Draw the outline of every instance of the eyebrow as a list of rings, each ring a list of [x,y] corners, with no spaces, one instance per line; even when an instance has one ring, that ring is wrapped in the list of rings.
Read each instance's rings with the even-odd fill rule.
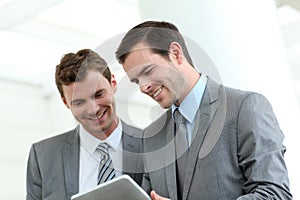
[[[95,97],[97,94],[101,93],[106,92],[107,89],[106,88],[102,88],[96,91],[95,92],[92,96],[91,94],[91,97]]]
[[[142,70],[136,75],[138,77],[142,75],[143,73],[144,75],[144,72],[148,69],[153,66],[156,66],[153,64],[147,64],[149,65],[144,65]],[[134,82],[138,79],[134,78],[129,80],[132,82]]]

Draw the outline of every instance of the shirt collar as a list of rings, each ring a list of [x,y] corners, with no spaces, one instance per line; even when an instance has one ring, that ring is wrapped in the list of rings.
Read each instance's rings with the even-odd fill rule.
[[[81,126],[80,125],[80,130],[79,134],[80,138],[80,145],[86,148],[89,153],[92,154],[94,153],[96,149],[99,144],[105,142],[115,151],[117,151],[121,142],[122,134],[122,124],[120,119],[117,127],[112,133],[109,137],[102,141],[103,140],[100,140],[89,133]]]
[[[176,107],[185,118],[189,123],[192,123],[199,107],[202,99],[207,82],[207,78],[206,76],[202,74],[196,84],[188,94],[183,100],[179,107],[178,107],[174,104],[172,106],[172,113],[174,113]]]

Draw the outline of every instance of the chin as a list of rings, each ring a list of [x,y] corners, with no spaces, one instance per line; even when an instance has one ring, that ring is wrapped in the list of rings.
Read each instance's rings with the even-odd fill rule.
[[[167,109],[171,107],[172,104],[166,104],[160,103],[160,105],[163,109]]]

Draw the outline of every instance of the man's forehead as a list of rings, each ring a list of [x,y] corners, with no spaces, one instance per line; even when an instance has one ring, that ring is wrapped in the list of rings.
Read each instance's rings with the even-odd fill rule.
[[[110,84],[104,84],[104,82],[98,79],[93,82],[90,82],[86,84],[81,84],[81,82],[77,82],[73,83],[73,84],[72,88],[68,88],[71,89],[72,96],[86,96],[95,94],[97,91],[101,90],[105,90],[108,86]],[[103,79],[102,77],[103,81],[105,78]],[[69,87],[67,86],[66,86],[67,88]]]

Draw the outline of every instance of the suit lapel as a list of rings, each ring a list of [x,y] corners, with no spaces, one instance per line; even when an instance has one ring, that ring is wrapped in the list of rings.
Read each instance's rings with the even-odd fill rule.
[[[219,96],[218,101],[215,105],[216,109],[209,128],[207,132],[207,136],[205,137],[201,148],[199,153],[198,158],[202,159],[203,158],[211,151],[217,142],[222,132],[224,126],[226,115],[227,101],[226,97],[225,88],[221,85],[219,88],[219,93],[218,91]]]
[[[219,86],[217,83],[213,82],[209,79],[208,80],[207,85],[199,108],[196,115],[195,119],[195,123],[193,129],[192,142],[188,158],[188,161],[183,193],[183,200],[187,199],[187,197],[192,179],[193,177],[198,158],[198,155],[211,124],[211,121],[216,112],[218,105],[218,94]]]
[[[135,144],[132,144],[127,141],[131,141],[127,138],[131,137],[124,132],[122,134],[122,141],[123,145],[122,158],[123,162],[122,163],[123,165],[122,170],[122,174],[126,174],[132,177],[134,176],[134,173],[132,173],[135,168],[134,164],[137,162],[133,162],[132,157],[130,160],[129,157],[132,156],[131,152],[134,152],[136,148]]]
[[[140,173],[144,170],[140,168],[142,161],[142,154],[140,153],[142,149],[139,148],[142,148],[139,143],[139,139],[142,137],[139,135],[133,135],[139,133],[135,130],[131,130],[131,129],[132,128],[122,121],[122,149],[123,147],[122,155],[123,159],[122,164],[123,164],[122,169],[122,173],[130,176],[135,178],[136,180],[137,173]]]
[[[65,178],[66,192],[67,197],[70,197],[75,194],[79,192],[79,133],[79,125],[74,131],[74,133],[70,135],[66,142],[65,148],[64,148],[62,153],[63,159],[63,166]]]

